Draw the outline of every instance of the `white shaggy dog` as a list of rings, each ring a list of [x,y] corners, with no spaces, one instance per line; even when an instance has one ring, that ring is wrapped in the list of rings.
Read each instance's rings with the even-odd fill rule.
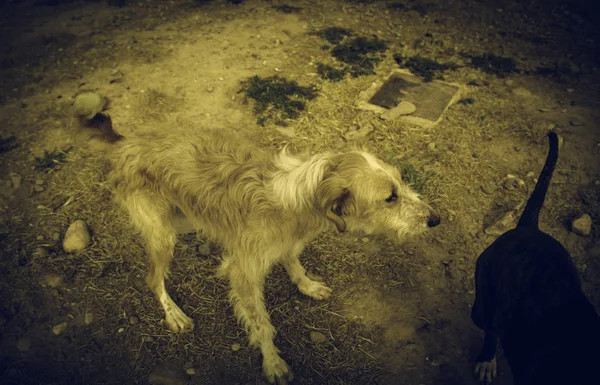
[[[151,265],[146,281],[164,308],[166,325],[174,332],[193,330],[193,322],[170,297],[165,288],[165,274],[172,258],[177,234],[172,220],[176,209],[180,210],[195,229],[224,248],[223,262],[217,275],[228,278],[230,285],[229,296],[237,317],[245,328],[251,346],[260,348],[263,358],[263,373],[270,383],[285,384],[293,378],[290,368],[281,357],[273,341],[276,332],[264,303],[263,290],[264,279],[275,263],[281,263],[301,293],[319,300],[328,298],[332,290],[324,284],[311,280],[299,260],[299,256],[307,243],[334,226],[341,232],[348,230],[370,233],[387,233],[399,238],[417,234],[440,223],[439,215],[402,181],[398,170],[365,152],[325,153],[303,159],[289,155],[285,149],[278,154],[267,153],[236,136],[219,131],[179,134],[151,134],[118,140],[112,149],[113,168],[109,177],[116,199],[129,214],[134,226],[142,233]]]

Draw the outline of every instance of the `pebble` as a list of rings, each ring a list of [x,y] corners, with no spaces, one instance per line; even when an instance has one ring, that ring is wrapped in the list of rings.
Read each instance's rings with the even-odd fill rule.
[[[67,325],[67,323],[65,322],[63,322],[59,324],[54,326],[52,330],[55,336],[56,335],[60,335],[66,329]]]
[[[196,373],[194,368],[188,368],[186,371],[187,374],[190,375],[195,375],[195,373]]]
[[[570,125],[573,126],[580,126],[584,125],[583,121],[580,121],[582,120],[575,118],[573,118],[569,120]]]
[[[52,240],[55,241],[59,241],[60,239],[60,233],[56,232],[55,231],[52,235]]]
[[[485,193],[489,195],[493,194],[494,193],[496,189],[495,186],[494,186],[490,184],[485,184],[480,186],[481,190]]]
[[[49,287],[54,288],[60,287],[64,282],[64,281],[63,277],[57,274],[46,274],[42,279],[42,284],[43,284]]]
[[[44,180],[42,179],[36,179],[35,184],[38,185],[42,185],[44,184]]]
[[[36,248],[33,254],[34,254],[34,256],[41,258],[45,258],[48,254],[48,250],[44,247],[40,247],[42,246]]]
[[[527,173],[526,176],[528,178],[533,178],[535,175],[536,174],[532,171],[531,171]]]
[[[197,247],[197,253],[201,256],[210,256],[211,254],[211,252],[210,243],[206,242]]]
[[[520,184],[518,179],[513,178],[509,178],[504,182],[503,186],[506,190],[511,191],[517,189]]]
[[[327,338],[323,333],[316,331],[311,331],[310,334],[310,340],[314,343],[321,343],[326,341],[327,339]]]
[[[43,192],[45,190],[43,186],[39,185],[34,185],[33,189],[35,190],[33,191],[39,192]]]
[[[90,309],[86,309],[85,312],[84,318],[84,322],[87,326],[88,325],[92,323],[94,318],[93,311]]]
[[[236,352],[240,350],[241,349],[241,345],[239,343],[235,343],[231,345],[231,347],[232,351]]]
[[[432,142],[428,144],[427,147],[428,150],[431,151],[435,150],[436,146],[437,145],[433,142]]]
[[[83,220],[76,220],[70,225],[65,234],[63,241],[63,247],[64,251],[69,252],[81,251],[87,247],[91,241],[91,237],[88,228],[86,224]]]
[[[123,333],[125,329],[122,327],[118,329],[117,332],[119,333]]]
[[[16,343],[17,350],[21,352],[25,352],[30,350],[31,344],[31,338],[27,336],[24,336],[19,339]]]
[[[22,177],[18,174],[14,172],[11,172],[10,175],[11,182],[12,188],[16,190],[17,188],[18,190],[21,185],[22,181]]]
[[[519,87],[512,90],[513,94],[517,96],[528,97],[532,95],[530,91],[523,87]]]
[[[583,214],[583,215],[573,220],[571,227],[573,232],[579,235],[585,236],[589,235],[591,231],[592,223],[591,216],[588,214]]]
[[[139,323],[139,321],[138,317],[134,316],[131,316],[129,319],[129,323],[132,325],[137,325],[135,324]]]

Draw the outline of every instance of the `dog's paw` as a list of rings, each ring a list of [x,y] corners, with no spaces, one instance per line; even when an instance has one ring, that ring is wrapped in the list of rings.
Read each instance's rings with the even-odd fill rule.
[[[176,309],[172,309],[170,312],[166,313],[166,318],[165,316],[164,322],[170,330],[177,333],[184,332],[188,332],[194,330],[194,324],[192,319],[187,316],[184,312],[177,307]]]
[[[290,368],[287,364],[280,356],[276,354],[268,358],[263,358],[263,373],[268,382],[272,384],[281,385],[286,385],[294,379],[293,374]]]
[[[491,361],[479,362],[476,363],[474,370],[475,377],[481,382],[485,384],[490,384],[492,380],[496,377],[497,373],[497,362],[495,357]]]
[[[321,300],[329,298],[333,290],[321,282],[314,281],[309,279],[302,281],[298,286],[300,292],[317,300]]]

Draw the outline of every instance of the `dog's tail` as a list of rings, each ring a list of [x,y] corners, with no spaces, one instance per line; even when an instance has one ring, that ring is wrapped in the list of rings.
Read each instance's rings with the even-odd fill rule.
[[[559,139],[557,133],[553,131],[548,132],[549,144],[549,151],[545,163],[533,192],[529,199],[518,223],[516,227],[533,227],[538,228],[539,217],[554,170],[557,162],[559,150]]]

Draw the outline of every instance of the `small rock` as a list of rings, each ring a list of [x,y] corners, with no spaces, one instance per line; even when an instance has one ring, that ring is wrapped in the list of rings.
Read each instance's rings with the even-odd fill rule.
[[[62,285],[64,281],[63,277],[57,274],[51,274],[46,274],[42,279],[42,283],[47,286],[53,288],[57,288]]]
[[[586,236],[590,234],[592,225],[592,221],[589,214],[584,214],[573,221],[571,227],[573,232],[579,235]]]
[[[124,332],[126,330],[122,327],[118,329],[117,332],[118,334],[119,332],[119,334]]]
[[[86,309],[85,312],[84,318],[84,322],[87,326],[88,325],[92,323],[94,318],[93,311],[90,309]]]
[[[506,180],[505,181],[503,185],[504,189],[510,191],[514,190],[518,188],[520,184],[518,179],[514,178],[510,178]]]
[[[384,112],[384,113],[380,115],[380,118],[384,120],[392,120],[400,116],[405,115],[410,115],[416,111],[416,107],[413,103],[406,101],[401,101],[397,106]]]
[[[210,256],[211,254],[211,249],[210,244],[209,242],[205,242],[197,247],[197,253],[201,256]]]
[[[495,186],[494,186],[490,184],[485,184],[480,186],[481,190],[485,193],[489,195],[493,194],[494,193],[496,189]]]
[[[580,121],[582,120],[575,118],[573,118],[569,120],[570,125],[573,126],[580,126],[584,125],[583,121]]]
[[[195,375],[195,373],[196,373],[194,368],[188,368],[186,371],[187,374],[190,375]]]
[[[600,258],[600,244],[596,243],[591,244],[591,246],[587,247],[586,248],[586,252],[587,256],[593,260],[599,260]]]
[[[29,350],[31,346],[31,338],[27,336],[24,336],[19,339],[16,344],[17,350],[21,351],[19,352],[24,352],[29,351]]]
[[[436,147],[436,144],[433,142],[432,142],[427,145],[427,149],[430,151],[434,151]]]
[[[44,247],[40,247],[42,246],[36,248],[33,254],[34,254],[34,256],[41,258],[45,258],[48,254],[48,250]]]
[[[151,343],[155,341],[154,337],[150,336],[146,336],[148,337],[145,337],[144,341],[148,343]]]
[[[19,189],[19,188],[21,185],[22,181],[22,177],[18,174],[14,172],[11,172],[10,174],[11,184],[13,189]]]
[[[232,351],[236,352],[240,350],[241,349],[241,345],[239,343],[235,343],[231,345],[231,347]]]
[[[42,179],[36,179],[35,184],[38,185],[42,185],[44,184],[44,180]]]
[[[139,321],[138,317],[134,316],[131,316],[129,319],[129,323],[132,325],[137,325],[135,324],[139,323]]]
[[[535,173],[533,171],[529,171],[531,172],[528,172],[526,176],[527,178],[531,178],[535,177]]]
[[[184,370],[170,365],[159,365],[151,372],[148,378],[148,382],[152,385],[184,385],[188,383],[189,379],[187,375]]]
[[[524,97],[528,97],[532,95],[530,91],[523,87],[518,87],[512,90],[512,91],[514,95]]]
[[[55,231],[52,235],[52,240],[55,241],[59,241],[60,239],[60,233],[56,232]]]
[[[324,334],[317,331],[311,331],[310,334],[310,340],[314,343],[321,343],[326,341],[327,339],[327,338]]]
[[[207,87],[206,91],[209,93],[212,93],[214,91],[214,87],[210,86],[211,87]]]
[[[87,247],[91,241],[91,237],[88,228],[86,224],[83,220],[77,220],[71,224],[67,230],[64,236],[63,245],[63,249],[67,252],[81,251]]]
[[[442,354],[438,354],[440,355],[436,355],[430,358],[430,364],[433,366],[438,367],[447,363],[450,362],[450,359],[446,356]]]
[[[55,336],[56,335],[60,335],[66,329],[67,325],[67,323],[65,322],[63,322],[59,324],[54,326],[52,330]]]
[[[39,185],[34,185],[33,187],[34,191],[39,192],[43,192],[45,190],[43,186]]]
[[[106,99],[102,95],[92,92],[86,92],[78,95],[75,99],[74,107],[75,109],[75,116],[86,119],[92,119],[97,113],[102,112],[106,104]]]

